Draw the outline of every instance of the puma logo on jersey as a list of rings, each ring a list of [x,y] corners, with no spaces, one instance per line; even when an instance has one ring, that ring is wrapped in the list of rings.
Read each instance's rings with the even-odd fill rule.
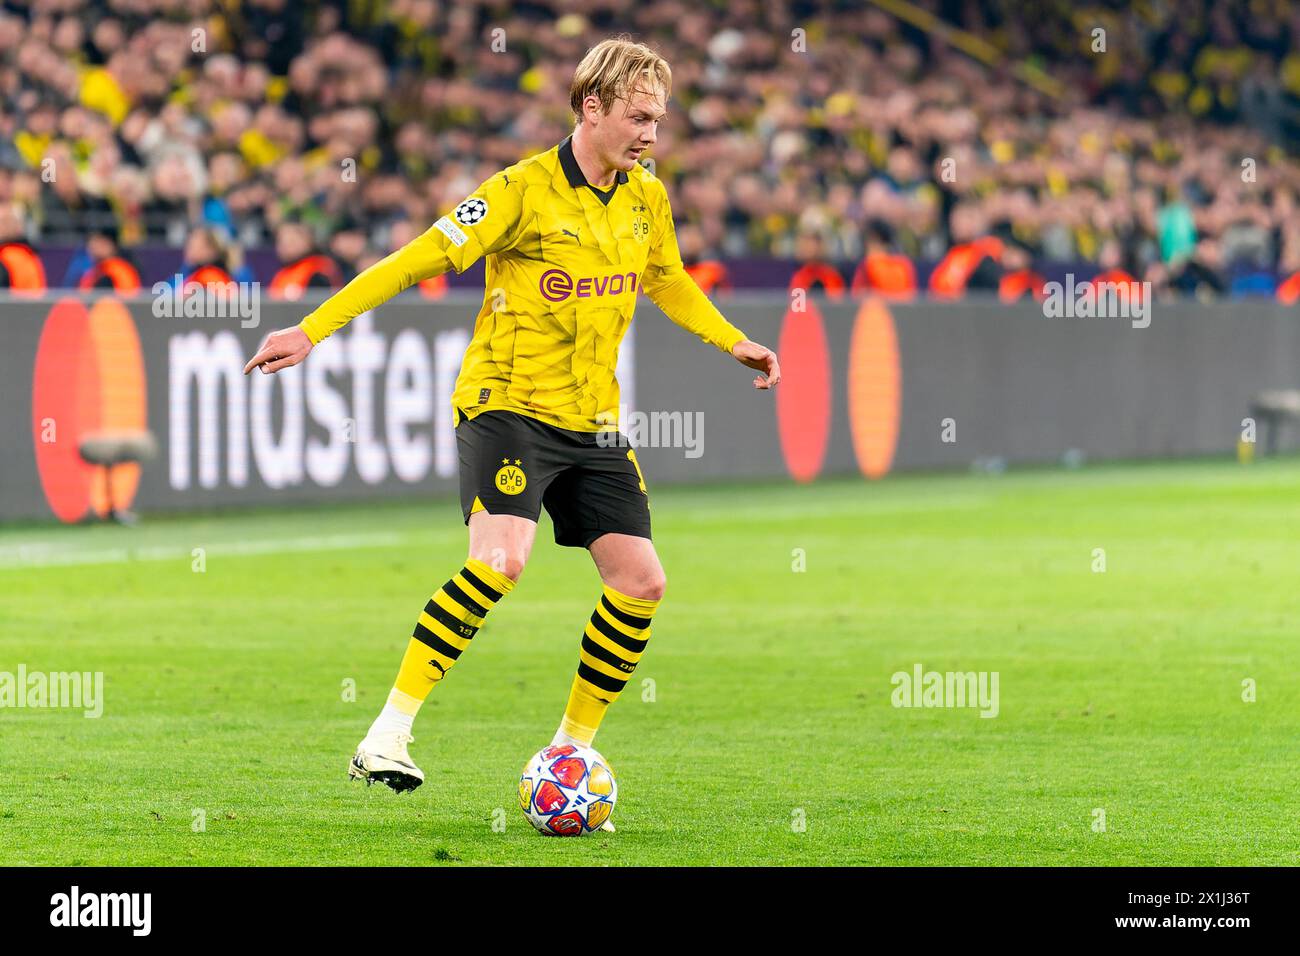
[[[571,237],[580,242],[578,233],[569,231],[569,230],[562,228],[561,231],[562,233]]]

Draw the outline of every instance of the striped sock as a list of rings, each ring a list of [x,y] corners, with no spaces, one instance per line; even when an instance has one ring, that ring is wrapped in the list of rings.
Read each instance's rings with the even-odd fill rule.
[[[441,680],[468,646],[489,612],[514,586],[514,581],[479,560],[470,558],[462,569],[435,592],[420,615],[402,661],[394,687],[389,696],[388,706],[413,718],[435,684]]]
[[[660,602],[630,597],[607,586],[585,630],[581,645],[579,664],[565,712],[555,739],[590,746],[607,708],[620,695],[641,657],[650,636],[651,619]]]

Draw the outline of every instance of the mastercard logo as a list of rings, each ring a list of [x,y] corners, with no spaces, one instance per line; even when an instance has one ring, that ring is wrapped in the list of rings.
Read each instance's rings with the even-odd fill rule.
[[[86,464],[79,452],[80,441],[94,435],[144,431],[146,427],[146,382],[143,356],[136,327],[125,306],[115,298],[99,298],[88,309],[86,303],[69,297],[55,304],[46,318],[36,352],[32,391],[32,425],[36,464],[43,492],[53,513],[64,522],[76,522],[90,515],[107,515],[110,506],[102,468]],[[129,508],[138,488],[140,465],[131,463],[116,466],[113,471],[113,492],[117,508]]]
[[[797,481],[810,482],[821,473],[829,443],[832,421],[832,364],[823,319],[814,301],[807,300],[802,311],[788,310],[783,320],[777,348],[781,363],[782,381],[776,390],[776,411],[779,440],[787,471]],[[848,419],[854,452],[861,473],[870,478],[881,478],[891,470],[896,449],[900,422],[902,377],[896,330],[891,312],[882,300],[872,297],[863,302],[856,315],[850,341],[847,372]]]

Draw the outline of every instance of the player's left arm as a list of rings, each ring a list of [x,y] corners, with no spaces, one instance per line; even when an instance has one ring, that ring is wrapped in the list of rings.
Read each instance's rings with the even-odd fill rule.
[[[682,262],[671,212],[665,193],[661,203],[658,228],[652,235],[652,248],[642,280],[642,287],[652,300],[671,320],[760,373],[753,381],[755,389],[770,389],[780,381],[780,367],[774,351],[750,339],[723,316],[686,271]]]

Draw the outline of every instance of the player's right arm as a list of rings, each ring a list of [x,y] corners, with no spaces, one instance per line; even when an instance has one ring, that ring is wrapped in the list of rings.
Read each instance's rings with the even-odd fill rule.
[[[515,242],[523,215],[523,181],[509,170],[489,178],[449,215],[440,218],[425,233],[362,272],[300,322],[298,326],[272,333],[244,368],[245,375],[259,367],[266,374],[301,363],[315,345],[359,315],[379,305],[417,283],[453,269],[460,274],[483,256],[504,250]]]

